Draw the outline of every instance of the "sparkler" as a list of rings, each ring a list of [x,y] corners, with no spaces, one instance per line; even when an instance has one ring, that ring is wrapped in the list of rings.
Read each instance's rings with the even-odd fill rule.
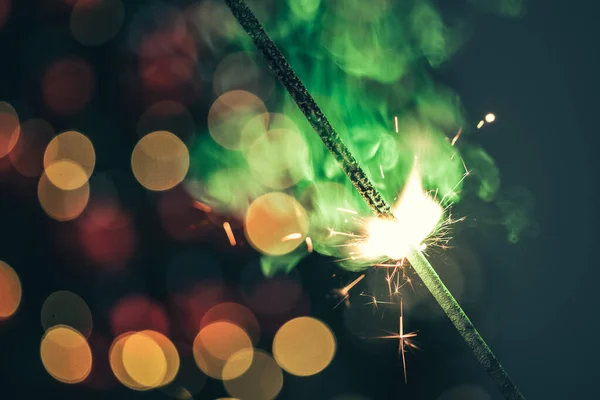
[[[304,85],[297,76],[281,52],[270,38],[244,0],[225,0],[232,13],[260,51],[271,69],[290,95],[330,152],[335,158],[356,189],[373,211],[383,219],[394,220],[395,218],[390,207],[372,184],[356,159],[342,141]],[[406,257],[459,332],[478,360],[488,373],[507,400],[525,399],[465,313],[443,283],[434,269],[422,253],[411,244],[408,248]]]

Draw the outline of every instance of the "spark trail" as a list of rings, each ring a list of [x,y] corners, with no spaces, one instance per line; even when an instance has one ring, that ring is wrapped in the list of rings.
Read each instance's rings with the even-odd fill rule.
[[[297,76],[281,52],[268,35],[244,0],[225,0],[233,15],[252,40],[279,81],[283,85],[330,152],[335,158],[356,189],[373,211],[381,218],[395,219],[390,207],[370,181],[358,162],[333,128],[304,85]],[[420,251],[411,246],[407,258],[426,286],[447,315],[481,364],[489,374],[500,391],[507,400],[519,400],[525,399],[499,362],[494,354],[455,299],[445,286],[431,265]]]

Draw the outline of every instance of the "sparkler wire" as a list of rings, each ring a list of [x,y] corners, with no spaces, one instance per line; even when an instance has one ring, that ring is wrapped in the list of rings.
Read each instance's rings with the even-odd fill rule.
[[[271,39],[244,0],[224,0],[234,16],[262,54],[270,68],[291,96],[299,108],[370,208],[380,217],[394,219],[390,207],[370,181],[358,162],[333,128],[315,101],[276,45]],[[421,279],[452,322],[477,359],[489,374],[499,390],[507,400],[521,400],[525,399],[472,323],[421,251],[415,248],[411,248],[407,258]]]

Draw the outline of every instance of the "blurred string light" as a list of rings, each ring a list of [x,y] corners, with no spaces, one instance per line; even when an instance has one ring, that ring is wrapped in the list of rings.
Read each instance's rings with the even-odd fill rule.
[[[267,118],[267,110],[262,100],[255,95],[249,92],[241,90],[234,90],[225,93],[218,97],[212,105],[209,111],[208,118],[208,126],[209,132],[213,140],[228,150],[242,150],[247,149],[258,138],[250,132],[244,130],[245,126],[254,118],[261,115]]]
[[[270,192],[253,201],[248,209],[245,219],[245,230],[247,238],[255,248],[265,254],[274,255],[281,255],[286,254],[294,250],[304,241],[309,229],[308,217],[303,207],[294,197],[278,192]]]
[[[20,280],[14,269],[6,263],[0,260],[0,321],[11,317],[17,310],[20,304],[22,296],[22,289]]]
[[[167,385],[175,379],[180,365],[179,355],[175,346],[167,337],[158,332],[150,330],[145,330],[137,332],[126,332],[115,339],[111,347],[109,356],[111,368],[118,380],[124,385],[132,389],[140,391],[146,391]]]
[[[75,219],[83,212],[89,199],[90,191],[88,180],[83,185],[78,188],[71,190],[63,190],[53,184],[45,173],[41,177],[38,183],[38,197],[40,204],[45,212],[52,218],[58,221],[66,221]]]
[[[53,185],[63,190],[67,191],[77,189],[84,185],[89,179],[92,174],[95,167],[96,157],[94,148],[92,142],[85,136],[79,132],[75,131],[69,131],[57,135],[48,145],[45,151],[43,161],[46,175]]]
[[[157,191],[164,191],[172,188],[184,180],[188,170],[190,160],[188,150],[186,146],[178,137],[171,133],[166,131],[157,131],[149,134],[140,139],[134,148],[131,160],[131,164],[133,172],[138,182],[148,190]]]
[[[266,67],[258,64],[260,62],[264,62],[261,56],[253,52],[235,52],[224,57],[215,70],[213,77],[213,90],[217,96],[233,90],[241,90],[253,93],[265,101],[269,99],[274,89],[274,80],[272,75],[263,73]]]
[[[80,332],[84,337],[89,338],[92,332],[93,323],[91,311],[85,301],[78,295],[69,291],[58,291],[53,293],[44,301],[41,311],[41,321],[43,328],[47,331],[51,328],[58,325],[67,326]]]
[[[236,363],[234,368],[225,369],[226,362],[236,353],[242,350],[247,350],[251,353],[253,349],[252,341],[244,329],[230,322],[224,321],[217,321],[202,328],[196,337],[193,345],[194,357],[199,368],[207,375],[216,379],[227,380],[236,378],[244,374],[250,367],[252,360],[251,355],[244,358],[245,363],[240,362]]]
[[[0,158],[2,158],[11,152],[17,143],[20,132],[20,123],[18,115],[13,107],[8,103],[4,102],[0,102]]]
[[[76,330],[70,327],[61,325],[50,328],[43,337],[40,348],[40,352],[43,365],[49,374],[57,380],[64,383],[73,384],[84,381],[88,376],[92,369],[92,353],[89,344],[83,335]]]
[[[273,355],[279,366],[292,375],[301,376],[309,376],[317,374],[327,367],[332,361],[336,351],[336,341],[334,336],[329,327],[322,322],[313,318],[307,317],[300,317],[287,322],[279,329],[274,338],[273,343]]]
[[[246,372],[235,379],[228,380],[224,381],[225,388],[230,395],[240,399],[251,400],[270,400],[276,398],[283,386],[283,374],[280,368],[270,355],[260,350],[254,350],[247,348],[239,351],[231,356],[225,365],[224,370],[227,374],[246,368]]]
[[[70,17],[70,27],[73,37],[80,43],[87,46],[97,46],[105,43],[115,37],[119,31],[124,21],[125,12],[122,0],[80,0],[75,3],[72,9]]]

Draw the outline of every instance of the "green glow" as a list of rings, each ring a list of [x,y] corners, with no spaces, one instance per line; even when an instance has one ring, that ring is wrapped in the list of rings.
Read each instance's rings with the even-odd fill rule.
[[[477,193],[484,200],[493,201],[500,184],[500,177],[493,159],[480,148],[469,144],[468,132],[477,130],[467,126],[460,101],[455,92],[434,82],[428,68],[440,66],[452,56],[465,39],[457,33],[463,27],[448,25],[432,1],[347,0],[343,2],[324,0],[289,0],[279,3],[253,0],[249,2],[270,35],[284,51],[287,59],[377,189],[389,204],[393,204],[405,183],[416,157],[422,174],[424,189],[435,193],[437,199],[455,203],[460,200],[465,163],[474,173],[478,184]],[[242,217],[251,200],[271,190],[282,190],[296,197],[305,207],[310,219],[311,237],[315,251],[342,260],[342,267],[354,270],[369,267],[368,261],[347,259],[347,248],[341,245],[352,239],[346,236],[330,236],[330,231],[362,233],[361,219],[372,214],[284,88],[276,84],[275,92],[265,104],[269,112],[284,114],[268,125],[259,113],[241,130],[244,137],[258,138],[254,144],[240,151],[227,151],[219,146],[207,135],[200,135],[192,147],[192,161],[188,185],[196,197],[217,209]],[[263,258],[263,272],[270,274],[291,269],[300,259],[292,258]],[[241,29],[233,42],[244,50],[255,53],[254,45]],[[456,147],[451,146],[451,140],[460,128],[465,131]],[[338,212],[337,208],[347,208],[358,212],[356,216]],[[229,115],[227,125],[238,126],[235,115]],[[509,2],[494,0],[485,4],[504,4],[504,10]],[[505,226],[516,226],[508,216]],[[399,133],[395,132],[395,116],[398,120]],[[287,134],[276,134],[278,129],[286,130]],[[246,113],[237,117],[248,121]],[[471,0],[481,6],[484,2]]]

